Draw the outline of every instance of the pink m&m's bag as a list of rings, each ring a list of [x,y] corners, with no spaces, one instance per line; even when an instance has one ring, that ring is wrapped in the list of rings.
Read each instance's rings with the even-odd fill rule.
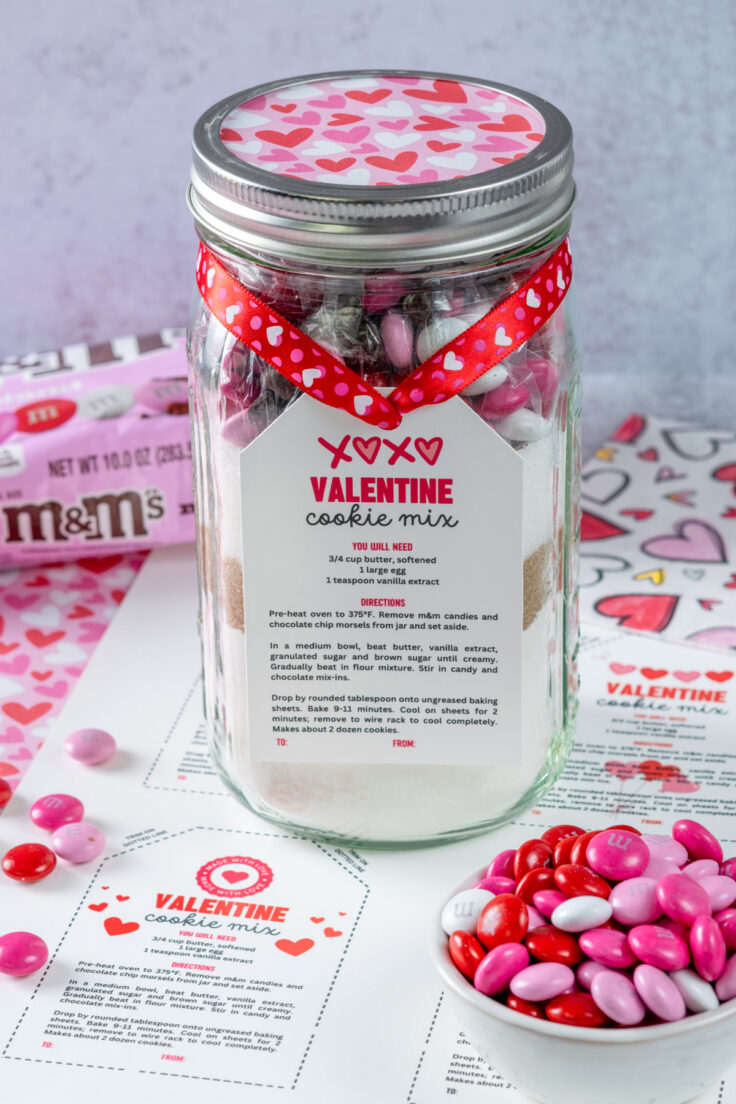
[[[181,332],[167,330],[138,339],[129,337],[96,346],[74,345],[55,352],[0,360],[0,569],[194,540],[192,477],[185,342]]]

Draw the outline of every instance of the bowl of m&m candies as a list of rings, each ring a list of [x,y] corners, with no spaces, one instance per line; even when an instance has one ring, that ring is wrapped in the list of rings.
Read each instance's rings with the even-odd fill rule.
[[[628,824],[590,831],[573,825],[558,825],[494,856],[489,865],[467,877],[443,904],[433,929],[430,949],[448,1001],[470,1043],[499,1074],[542,1104],[683,1104],[723,1078],[736,1056],[736,858],[726,858],[720,841],[702,824],[685,818],[674,823],[671,834],[644,834]]]

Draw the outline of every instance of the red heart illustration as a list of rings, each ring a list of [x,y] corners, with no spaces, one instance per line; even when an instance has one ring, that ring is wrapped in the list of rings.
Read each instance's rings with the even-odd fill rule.
[[[621,443],[634,443],[645,429],[646,425],[645,419],[640,415],[636,414],[632,414],[618,428],[612,436],[611,440]]]
[[[369,464],[373,464],[381,447],[381,439],[378,437],[373,437],[368,439],[364,439],[359,437],[353,437],[353,445],[357,454]]]
[[[26,637],[31,644],[38,648],[43,648],[61,639],[67,634],[62,630],[46,634],[38,629],[33,629],[26,632]]]
[[[530,123],[526,118],[518,114],[503,115],[501,123],[481,123],[478,129],[496,132],[524,132],[530,130]]]
[[[366,163],[382,169],[394,172],[406,172],[416,161],[418,156],[416,152],[408,151],[404,151],[393,158],[389,158],[381,156],[366,157]]]
[[[125,596],[125,591],[120,589],[116,589],[111,592],[111,597],[113,601],[117,604],[121,603]]]
[[[352,157],[346,157],[336,161],[325,158],[316,159],[316,165],[327,170],[327,171],[336,173],[348,168],[355,163],[356,158]]]
[[[115,567],[123,561],[123,555],[113,555],[105,557],[91,557],[79,559],[77,562],[79,566],[99,575],[107,572]]]
[[[256,136],[274,145],[291,149],[307,140],[314,133],[313,128],[307,127],[300,127],[285,133],[272,130],[264,130],[256,132]]]
[[[345,912],[339,912],[338,915],[343,916],[347,915],[346,914]]]
[[[116,899],[121,902],[130,899],[128,895],[116,895]]]
[[[732,573],[730,577],[730,581],[723,584],[724,588],[729,589],[736,588],[736,573]]]
[[[16,649],[19,645],[17,642],[9,644],[5,644],[0,641],[0,654],[6,654]]]
[[[324,935],[329,938],[342,936],[343,932],[342,931],[336,930],[330,927],[326,927],[324,930]]]
[[[705,672],[707,678],[718,683],[722,683],[730,680],[733,676],[733,672],[729,671],[722,671],[720,672],[712,671]]]
[[[628,531],[603,518],[583,510],[581,521],[581,541],[610,539],[609,538],[626,535]]]
[[[430,466],[434,466],[438,459],[443,447],[443,439],[438,436],[428,440],[421,438],[415,438],[414,444],[417,452]]]
[[[101,889],[104,890],[109,890],[110,886],[109,885],[107,886],[101,886]]]
[[[710,612],[715,605],[721,604],[721,600],[699,599],[698,602],[702,608],[709,612]]]
[[[403,91],[405,95],[422,100],[423,102],[462,103],[467,102],[467,96],[461,85],[456,81],[436,79],[433,82],[433,92],[420,89],[408,89]]]
[[[5,762],[0,762],[0,777],[12,776],[19,773],[18,769],[9,763]]]
[[[460,142],[453,142],[443,143],[437,140],[430,140],[426,143],[429,148],[436,152],[444,152],[460,147]]]
[[[327,126],[334,126],[349,125],[354,122],[363,121],[364,117],[363,116],[346,113],[333,113],[332,119],[328,122]]]
[[[104,927],[108,935],[115,936],[129,934],[138,930],[140,926],[137,922],[123,922],[119,917],[110,916],[104,922]]]
[[[273,109],[278,111],[282,113],[289,113],[296,109],[297,105],[295,103],[293,104],[283,105],[273,104]]]
[[[632,778],[639,772],[639,764],[635,762],[624,763],[619,761],[609,761],[604,764],[604,769],[615,777],[622,781]]]
[[[108,902],[103,902],[96,904],[91,904],[87,907],[91,910],[98,912],[105,910],[108,906]]]
[[[29,588],[44,587],[50,585],[50,580],[46,576],[40,575],[25,583],[25,586]]]
[[[418,131],[426,131],[452,129],[457,128],[458,124],[444,119],[428,115],[422,115],[418,117],[422,120],[422,124],[417,124],[412,128]]]
[[[736,508],[732,507],[727,507],[726,509],[720,516],[725,519],[731,519],[736,518]]]
[[[33,671],[30,672],[33,678],[39,681],[45,681],[52,675],[53,671],[46,671],[44,672],[31,670]]]
[[[736,482],[736,463],[732,463],[723,466],[715,470],[712,474],[713,478],[720,481],[731,482]]]
[[[317,923],[318,924],[323,922],[325,918],[323,917],[316,917],[312,916],[314,917],[310,917],[310,919],[313,923]]]
[[[635,509],[625,509],[620,511],[621,515],[634,517],[633,518],[638,521],[645,520],[653,515],[654,511],[643,509]]]
[[[666,669],[654,669],[647,667],[641,667],[641,673],[646,679],[653,680],[663,677],[669,673]]]
[[[680,768],[674,765],[666,765],[656,760],[644,760],[639,767],[640,772],[648,781],[655,780],[661,780],[674,777],[680,775]]]
[[[655,448],[650,448],[647,450],[637,453],[637,457],[645,461],[653,462],[659,460],[659,454]]]
[[[248,872],[230,871],[226,871],[222,873],[222,879],[231,884],[235,884],[248,878],[249,876]]]
[[[238,142],[242,140],[241,134],[232,128],[222,127],[219,136],[222,141],[227,142]]]
[[[596,603],[595,608],[601,616],[616,618],[622,627],[643,631],[660,632],[664,630],[673,618],[680,596],[663,595],[621,594],[603,598]]]
[[[34,707],[27,708],[16,702],[2,704],[2,711],[13,720],[20,724],[25,725],[29,724],[38,719],[48,712],[52,707],[51,703],[40,703]]]
[[[276,948],[285,953],[295,957],[300,955],[311,949],[314,945],[314,940],[307,938],[303,938],[297,941],[293,941],[286,939],[277,940],[274,944]]]
[[[93,611],[89,610],[87,607],[79,605],[75,605],[74,610],[66,615],[70,619],[79,619],[91,616],[93,616]]]
[[[352,90],[345,93],[346,97],[353,100],[370,104],[374,104],[383,100],[392,94],[390,89],[378,89],[370,92],[359,90]]]

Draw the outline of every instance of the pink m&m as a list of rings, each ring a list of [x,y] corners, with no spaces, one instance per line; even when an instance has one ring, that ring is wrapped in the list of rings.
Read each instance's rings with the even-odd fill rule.
[[[728,960],[724,971],[716,983],[715,986],[716,995],[720,1001],[727,1001],[736,997],[736,955],[732,955]]]
[[[702,825],[698,822],[686,819],[678,820],[673,826],[672,837],[684,846],[691,859],[711,859],[720,864],[723,860],[723,850],[717,839]]]
[[[736,898],[736,883],[732,878],[716,874],[707,876],[700,879],[700,884],[707,894],[713,911],[719,911],[729,907]]]
[[[719,875],[720,871],[719,864],[713,860],[707,859],[700,859],[692,862],[682,867],[681,872],[694,880],[699,881],[706,877]]]
[[[39,937],[31,933],[23,931],[17,931],[0,936],[0,973],[16,977],[26,976],[42,968],[48,960],[49,951],[46,943]]]
[[[115,753],[117,745],[112,735],[102,729],[86,728],[71,733],[64,742],[64,749],[69,756],[79,762],[89,765],[97,765],[108,761]]]
[[[534,964],[523,969],[512,978],[509,987],[511,991],[515,996],[534,1002],[548,1000],[560,995],[572,987],[575,981],[575,976],[571,968],[563,964],[547,962]]]
[[[678,988],[665,972],[651,965],[643,964],[636,968],[633,979],[636,990],[644,1004],[657,1016],[661,1019],[669,1022],[678,1020],[684,1017],[686,1012],[685,1002]]]
[[[687,943],[676,933],[656,924],[635,926],[628,933],[628,939],[631,949],[637,958],[646,964],[666,970],[683,968],[690,963],[690,953]]]
[[[93,825],[82,822],[64,825],[55,832],[51,840],[52,847],[59,857],[73,863],[83,863],[88,862],[98,857],[104,849],[106,842],[103,833]]]
[[[608,899],[613,909],[613,918],[618,922],[632,926],[649,923],[659,918],[663,913],[656,894],[657,883],[653,878],[643,877],[634,877],[618,883],[613,889]]]
[[[698,974],[705,980],[709,982],[716,981],[723,973],[726,963],[726,944],[722,933],[716,920],[709,916],[699,916],[692,925],[689,935],[689,941],[692,954],[693,964]]]
[[[686,847],[681,843],[669,836],[654,834],[644,834],[639,838],[645,843],[652,859],[669,862],[679,867],[685,864],[688,860],[688,853]]]
[[[529,965],[529,952],[522,944],[512,942],[499,945],[486,954],[476,970],[473,982],[476,989],[487,995],[494,995],[507,989],[512,979]]]
[[[641,1022],[647,1012],[632,982],[626,975],[604,969],[594,975],[591,985],[591,993],[596,1004],[611,1020],[623,1026],[633,1026]]]
[[[579,942],[580,949],[590,958],[607,967],[622,969],[632,966],[637,963],[637,958],[631,949],[625,932],[608,929],[599,928],[584,932],[580,935]]]
[[[667,875],[658,882],[656,891],[657,899],[663,910],[669,917],[686,925],[691,924],[698,915],[711,915],[712,909],[708,894],[702,884],[691,879],[686,875],[678,873]]]
[[[588,844],[586,855],[587,864],[598,874],[607,879],[617,881],[642,875],[650,861],[650,854],[646,844],[640,837],[630,832],[610,829],[598,833]]]
[[[84,805],[76,798],[67,794],[51,794],[38,799],[31,807],[29,811],[31,819],[37,827],[50,831],[54,831],[65,824],[81,821],[84,815]]]

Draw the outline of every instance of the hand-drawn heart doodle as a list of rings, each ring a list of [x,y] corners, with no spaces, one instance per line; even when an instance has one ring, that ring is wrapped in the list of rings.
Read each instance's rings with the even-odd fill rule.
[[[658,451],[654,448],[650,448],[637,453],[637,457],[642,460],[649,462],[656,462],[659,458]]]
[[[667,765],[653,759],[641,762],[639,766],[640,773],[649,781],[667,779],[681,774],[679,766],[674,765]]]
[[[696,581],[698,581],[703,578],[705,574],[705,570],[701,568],[687,568],[683,570],[683,575]]]
[[[597,469],[582,475],[581,479],[583,486],[581,492],[581,496],[600,505],[605,505],[612,501],[625,491],[630,482],[630,475],[621,469],[607,468],[605,469]]]
[[[597,585],[605,574],[623,571],[632,567],[629,562],[621,557],[595,553],[581,553],[580,558],[580,571],[579,584],[580,588]]]
[[[698,599],[698,604],[704,609],[710,613],[715,605],[721,604],[721,600],[703,599]],[[709,632],[712,630],[704,630]]]
[[[602,540],[623,535],[627,535],[629,531],[607,520],[587,511],[583,511],[581,521],[581,532],[580,537],[581,541]]]
[[[679,601],[679,596],[669,595],[646,595],[630,593],[610,596],[600,599],[595,605],[595,610],[603,616],[617,619],[620,626],[634,630],[653,632],[662,632],[672,620]]]
[[[666,466],[662,466],[658,471],[655,478],[655,482],[659,483],[660,482],[685,478],[686,473],[676,473],[673,468]]]
[[[731,443],[736,441],[736,433],[729,430],[721,430],[706,426],[698,425],[676,427],[672,429],[662,431],[662,437],[676,454],[685,458],[695,460],[704,460],[716,455],[722,445]]]
[[[308,951],[315,946],[314,940],[307,938],[303,938],[296,941],[285,939],[277,940],[274,945],[279,950],[291,956],[296,957]]]
[[[673,535],[662,535],[651,538],[642,544],[642,551],[651,556],[658,558],[688,562],[723,563],[728,561],[727,551],[721,535],[707,522],[695,519],[689,519],[675,524]]]
[[[623,516],[630,516],[634,518],[634,520],[639,521],[645,520],[653,515],[654,511],[649,509],[642,509],[630,508],[621,510],[620,513]]]
[[[678,774],[675,776],[663,780],[660,793],[692,793],[697,792],[700,788],[699,784],[691,781],[683,774]]]

